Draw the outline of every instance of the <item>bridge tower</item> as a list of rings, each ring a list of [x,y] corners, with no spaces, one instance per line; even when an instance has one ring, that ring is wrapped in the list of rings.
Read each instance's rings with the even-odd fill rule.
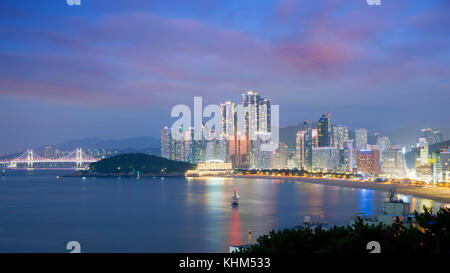
[[[82,164],[83,158],[82,148],[76,148],[76,166],[77,168],[81,168]]]
[[[34,154],[32,149],[28,149],[27,152],[27,166],[28,168],[32,168],[33,166]]]

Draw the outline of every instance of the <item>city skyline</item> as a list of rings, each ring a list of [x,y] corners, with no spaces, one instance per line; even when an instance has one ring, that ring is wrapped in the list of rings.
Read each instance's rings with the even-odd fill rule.
[[[204,96],[206,104],[220,102],[250,89],[263,93],[275,104],[280,104],[280,126],[296,125],[306,119],[314,119],[325,112],[331,112],[338,122],[350,127],[392,131],[417,126],[417,130],[428,127],[448,132],[449,117],[446,113],[446,104],[449,98],[448,37],[449,20],[445,13],[447,1],[405,1],[387,2],[380,6],[369,6],[363,1],[341,3],[337,1],[318,1],[314,2],[288,1],[245,2],[232,1],[214,3],[199,1],[190,4],[180,3],[178,7],[165,5],[159,1],[133,1],[109,1],[107,5],[87,1],[78,6],[68,6],[64,1],[38,2],[21,5],[14,1],[2,1],[0,54],[3,65],[0,71],[0,123],[3,129],[0,138],[0,153],[13,152],[24,148],[61,142],[70,139],[93,137],[107,139],[116,139],[146,135],[158,137],[160,127],[170,122],[170,108],[177,104],[191,104],[193,96]]]

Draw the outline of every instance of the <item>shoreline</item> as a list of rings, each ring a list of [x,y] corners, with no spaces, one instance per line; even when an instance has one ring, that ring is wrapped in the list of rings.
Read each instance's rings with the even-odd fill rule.
[[[350,180],[342,180],[326,178],[291,176],[282,176],[260,175],[226,175],[222,176],[211,176],[214,177],[225,177],[242,178],[265,179],[276,179],[293,180],[306,183],[319,184],[331,186],[344,187],[358,188],[371,189],[383,191],[387,191],[391,188],[395,189],[400,194],[410,195],[416,197],[430,199],[439,202],[446,203],[450,203],[450,188],[445,188],[433,186],[419,186],[395,183],[383,182],[384,183],[366,182],[362,182]]]

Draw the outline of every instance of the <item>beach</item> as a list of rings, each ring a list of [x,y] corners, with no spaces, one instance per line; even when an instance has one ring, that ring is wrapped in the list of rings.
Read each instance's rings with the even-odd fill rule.
[[[282,176],[260,175],[227,175],[226,177],[246,178],[267,179],[278,179],[293,180],[306,183],[322,184],[325,185],[343,187],[373,189],[383,191],[389,191],[392,187],[397,193],[402,194],[411,195],[417,197],[425,198],[444,203],[450,203],[450,188],[439,187],[435,186],[421,186],[406,184],[387,182],[378,183],[376,182],[370,182],[356,181],[343,179],[321,178],[316,177]]]

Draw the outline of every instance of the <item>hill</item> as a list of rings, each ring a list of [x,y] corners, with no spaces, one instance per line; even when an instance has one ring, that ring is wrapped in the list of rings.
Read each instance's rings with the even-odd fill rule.
[[[135,176],[138,170],[142,176],[170,176],[183,175],[188,170],[194,168],[194,165],[189,163],[170,160],[160,157],[152,155],[148,155],[143,153],[131,153],[129,154],[122,154],[104,159],[90,164],[89,169],[90,170],[79,173],[80,175],[99,176],[111,175],[114,176]]]

